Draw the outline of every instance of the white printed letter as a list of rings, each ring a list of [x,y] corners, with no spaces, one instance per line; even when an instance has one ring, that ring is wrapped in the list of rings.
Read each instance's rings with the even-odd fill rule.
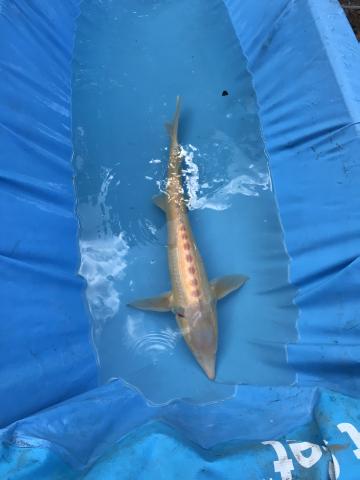
[[[353,452],[357,459],[360,459],[360,433],[352,424],[348,423],[341,423],[337,425],[338,429],[343,433],[346,432],[349,436],[357,448],[353,450]]]
[[[278,458],[278,460],[274,461],[274,471],[281,474],[281,480],[292,480],[292,476],[291,472],[294,468],[292,460],[288,458],[286,450],[281,442],[275,441],[265,441],[261,443],[264,445],[271,445],[275,451]]]
[[[302,467],[306,468],[310,468],[321,459],[322,453],[320,446],[309,442],[300,442],[298,443],[293,443],[289,445],[296,459]],[[310,449],[309,455],[303,456],[303,452]]]

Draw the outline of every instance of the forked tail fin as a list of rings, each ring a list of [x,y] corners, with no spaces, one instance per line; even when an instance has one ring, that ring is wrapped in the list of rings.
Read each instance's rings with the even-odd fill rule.
[[[172,140],[177,140],[178,131],[178,127],[180,114],[180,96],[177,96],[176,105],[176,109],[172,123],[166,123],[165,126]]]

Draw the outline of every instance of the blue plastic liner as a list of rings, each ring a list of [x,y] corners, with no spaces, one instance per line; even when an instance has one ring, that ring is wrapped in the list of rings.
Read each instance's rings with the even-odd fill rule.
[[[299,383],[322,385],[358,393],[360,385],[360,377],[355,375],[358,370],[360,355],[356,339],[360,333],[358,292],[360,283],[360,267],[359,262],[360,198],[357,193],[360,175],[359,149],[360,145],[360,94],[357,83],[360,76],[360,49],[337,1],[322,0],[295,1],[277,0],[271,2],[259,1],[255,10],[250,2],[227,2],[233,23],[246,56],[257,96],[264,139],[266,144],[287,250],[291,260],[290,279],[298,288],[297,302],[300,312],[298,323],[301,341],[289,348],[289,358],[299,375]],[[254,33],[253,28],[259,21],[259,11],[264,18]]]
[[[1,301],[0,366],[0,426],[4,425],[96,386],[96,367],[94,354],[90,343],[89,318],[84,306],[82,279],[78,276],[79,254],[77,236],[78,223],[75,214],[72,164],[71,123],[71,62],[76,18],[79,12],[79,1],[58,2],[38,0],[8,0],[0,2],[0,95],[1,99],[0,120],[0,183],[0,214],[2,225],[0,239],[1,278],[0,283]]]
[[[234,397],[218,404],[197,405],[179,401],[160,407],[148,405],[139,393],[119,381],[96,388],[96,363],[90,340],[89,317],[85,307],[83,281],[77,275],[79,260],[71,161],[71,60],[79,1],[54,2],[49,0],[0,0],[0,86],[1,178],[0,205],[3,229],[0,238],[0,309],[0,393],[1,449],[0,478],[11,479],[55,478],[154,479],[190,478],[327,479],[360,479],[359,359],[359,265],[360,198],[357,192],[360,178],[360,93],[355,84],[360,77],[360,52],[356,40],[336,0],[257,0],[225,0],[252,76],[287,249],[291,259],[290,279],[298,288],[300,342],[289,347],[289,359],[298,373],[297,386],[276,388],[239,386]]]

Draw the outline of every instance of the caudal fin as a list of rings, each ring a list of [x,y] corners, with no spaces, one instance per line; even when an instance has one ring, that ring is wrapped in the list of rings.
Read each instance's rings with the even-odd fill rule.
[[[178,128],[180,113],[180,96],[177,96],[176,105],[176,109],[174,117],[172,122],[170,123],[166,123],[165,126],[168,132],[171,139],[177,139],[178,132]]]

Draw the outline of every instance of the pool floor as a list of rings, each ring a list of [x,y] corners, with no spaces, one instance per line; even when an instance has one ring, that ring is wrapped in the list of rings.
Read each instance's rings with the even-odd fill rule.
[[[258,119],[255,95],[243,56],[223,2],[219,0],[199,0],[127,1],[99,0],[83,3],[77,36],[74,66],[73,95],[74,167],[80,225],[81,273],[87,280],[87,298],[92,319],[92,333],[99,364],[99,376],[102,383],[120,377],[137,388],[152,402],[165,403],[177,398],[187,398],[198,403],[219,400],[233,395],[237,384],[288,385],[294,382],[294,373],[287,363],[286,345],[296,340],[296,307],[292,304],[295,292],[288,282],[288,263]],[[165,215],[152,204],[151,198],[165,187],[169,140],[163,125],[173,117],[176,95],[181,95],[180,141],[186,153],[184,165],[184,182],[189,197],[190,221],[210,279],[224,274],[241,273],[251,277],[245,287],[218,303],[219,340],[216,382],[208,380],[192,356],[179,332],[173,315],[135,311],[125,305],[133,299],[156,295],[169,289]]]

